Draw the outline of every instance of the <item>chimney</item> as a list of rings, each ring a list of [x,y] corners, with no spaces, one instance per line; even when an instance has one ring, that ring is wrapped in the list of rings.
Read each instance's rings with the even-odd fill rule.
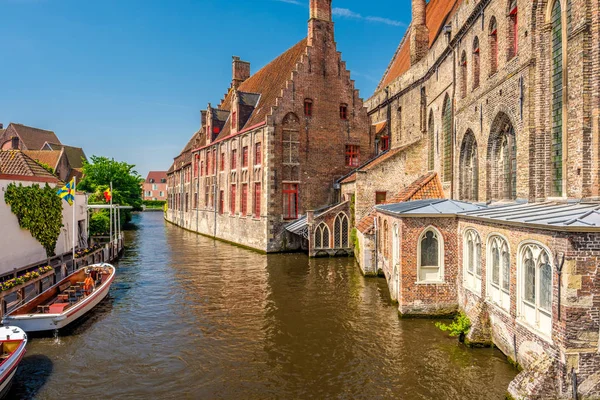
[[[207,112],[206,110],[201,110],[201,129],[206,126],[206,122]]]
[[[333,42],[332,2],[333,0],[310,0],[310,16],[308,30],[308,45],[314,47],[327,41]]]
[[[233,55],[232,68],[232,88],[236,89],[246,80],[250,77],[250,62],[241,61],[239,57]]]
[[[426,25],[426,0],[412,0],[412,18],[410,40],[410,52],[411,66],[417,63],[427,54],[429,47],[429,31]]]

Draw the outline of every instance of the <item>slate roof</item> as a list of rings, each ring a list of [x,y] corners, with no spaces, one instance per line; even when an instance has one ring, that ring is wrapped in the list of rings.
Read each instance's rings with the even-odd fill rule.
[[[417,200],[430,199],[444,199],[444,194],[442,185],[437,173],[432,172],[422,176],[406,187],[384,203],[385,204],[390,204]],[[369,213],[358,222],[357,227],[358,230],[363,233],[370,234],[374,228],[374,219],[376,215],[375,207],[373,207]]]
[[[25,150],[24,153],[36,161],[40,163],[45,164],[54,169],[55,169],[61,157],[62,151],[58,150]]]
[[[41,178],[44,181],[53,181],[58,182],[58,178],[45,169],[33,159],[22,152],[17,150],[10,150],[6,151],[0,151],[0,175],[9,175],[33,177]]]
[[[32,127],[30,127],[20,124],[12,123],[8,125],[13,127],[28,150],[39,150],[43,147],[46,142],[56,143],[60,143],[59,139],[53,131],[44,130]]]
[[[145,183],[162,183],[160,179],[164,179],[166,183],[167,175],[167,171],[150,171],[147,176]],[[150,182],[153,178],[154,182]]]
[[[386,204],[375,206],[376,210],[399,215],[408,216],[414,216],[431,215],[435,216],[450,215],[455,215],[461,212],[480,210],[487,208],[485,205],[478,205],[471,203],[454,200],[440,199],[426,199],[390,204]]]
[[[463,0],[430,0],[426,7],[426,24],[429,30],[429,48],[433,45],[446,23],[454,13]],[[409,27],[386,71],[378,87],[379,90],[385,87],[408,70],[410,67],[410,34],[411,28]]]

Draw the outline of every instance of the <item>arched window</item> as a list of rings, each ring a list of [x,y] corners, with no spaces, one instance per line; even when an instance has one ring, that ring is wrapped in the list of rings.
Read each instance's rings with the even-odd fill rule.
[[[521,268],[519,276],[520,280],[520,292],[519,316],[529,325],[549,335],[551,334],[552,320],[553,280],[553,274],[550,253],[543,247],[535,243],[529,243],[521,246],[520,257],[520,264]]]
[[[498,31],[497,22],[495,18],[496,17],[492,17],[490,21],[489,35],[490,61],[490,76],[496,73],[498,69]]]
[[[418,255],[418,282],[439,282],[443,281],[443,256],[444,252],[443,243],[443,237],[436,228],[429,227],[419,237],[417,253]]]
[[[487,273],[488,279],[488,295],[492,301],[501,307],[506,310],[510,310],[510,252],[508,242],[501,236],[495,235],[490,237],[488,244],[488,256],[486,265],[488,269]]]
[[[461,199],[465,200],[478,201],[478,188],[479,184],[478,177],[478,162],[477,143],[474,135],[472,131],[468,130],[464,138],[461,146],[460,161],[460,195]]]
[[[466,97],[467,89],[467,58],[466,53],[467,52],[463,51],[461,56],[460,63],[460,92],[461,98],[462,98]]]
[[[383,243],[382,250],[385,257],[389,256],[388,255],[389,232],[388,224],[387,220],[384,220],[383,229]]]
[[[348,218],[345,213],[341,213],[336,216],[334,223],[334,248],[349,248],[349,222]]]
[[[428,169],[432,172],[435,168],[435,132],[434,121],[433,110],[431,110],[429,115],[428,128],[428,144],[429,148],[428,153]]]
[[[508,116],[501,112],[494,121],[488,143],[488,198],[494,200],[516,200],[517,173],[516,152],[516,144],[514,128]]]
[[[452,114],[452,104],[449,96],[447,94],[444,103],[442,116],[444,144],[443,165],[443,181],[448,182],[452,180],[452,166],[453,144],[452,131],[453,133]]]
[[[465,232],[463,250],[464,278],[465,286],[477,293],[481,293],[481,240],[479,235],[474,229],[470,229]]]
[[[314,245],[315,249],[325,249],[330,248],[329,229],[325,223],[320,223],[317,227],[315,231]]]
[[[473,43],[473,60],[472,64],[473,74],[473,90],[479,87],[480,83],[480,51],[479,40],[476,36]]]
[[[551,115],[552,121],[551,165],[552,175],[552,183],[551,192],[552,196],[561,197],[563,194],[563,102],[563,45],[564,41],[563,32],[562,16],[560,0],[555,0],[552,9],[551,17],[552,27],[551,83],[552,97],[552,111]]]
[[[508,15],[508,46],[507,57],[509,60],[516,56],[518,49],[518,13],[517,0],[509,0]]]

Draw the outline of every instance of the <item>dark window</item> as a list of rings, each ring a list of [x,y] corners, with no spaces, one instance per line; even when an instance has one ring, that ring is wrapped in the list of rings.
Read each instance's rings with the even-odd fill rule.
[[[297,219],[298,215],[298,184],[283,184],[283,203],[284,219]]]
[[[381,204],[385,203],[386,199],[387,192],[382,192],[378,191],[377,193],[376,191],[376,204]]]
[[[232,215],[235,214],[236,210],[236,185],[234,184],[231,185],[230,198],[230,212]]]
[[[480,55],[479,40],[476,36],[473,43],[473,61],[472,65],[473,71],[473,90],[480,86]]]
[[[261,213],[261,183],[255,183],[254,188],[254,217],[259,218]]]
[[[496,19],[493,16],[490,23],[490,34],[489,39],[490,37],[490,75],[496,73],[498,68],[498,32]]]
[[[512,59],[517,54],[518,50],[518,15],[517,0],[510,0],[509,7],[509,30],[508,28],[509,38],[508,59]]]
[[[360,152],[360,146],[352,145],[346,145],[346,150],[345,165],[348,166],[357,167],[359,166]]]
[[[466,53],[467,52],[463,51],[461,56],[460,65],[460,92],[461,98],[462,98],[466,97],[467,89],[467,58]]]
[[[248,185],[246,184],[242,184],[241,203],[241,215],[246,217],[247,213],[247,205],[248,189]]]
[[[248,146],[244,146],[242,152],[242,168],[244,168],[248,167]]]
[[[262,161],[262,152],[261,143],[256,143],[255,146],[254,165],[261,165]]]
[[[219,194],[219,214],[223,214],[224,210],[224,192],[222,189]]]
[[[15,150],[19,148],[19,138],[17,137],[13,137],[11,143],[11,144],[12,149],[16,149]]]
[[[452,120],[452,104],[449,96],[447,95],[445,99],[442,119],[443,125],[444,144],[443,165],[443,181],[448,182],[452,180],[452,172],[453,140],[452,135],[453,131]]]
[[[459,174],[460,178],[460,198],[465,200],[478,201],[478,187],[479,183],[478,178],[478,168],[477,143],[474,135],[472,131],[468,130],[464,138],[461,146]]]
[[[237,166],[237,151],[235,148],[231,153],[231,170],[235,170]]]
[[[312,100],[308,99],[305,99],[304,104],[304,115],[308,117],[312,116],[312,108],[313,104]]]
[[[430,230],[424,236],[422,240],[421,247],[421,266],[438,267],[439,263],[438,240],[435,232]]]
[[[225,169],[225,153],[223,152],[222,154],[221,152],[220,169],[222,171],[226,170]]]
[[[561,10],[560,1],[556,0],[553,7],[551,16],[552,20],[552,56],[551,60],[552,94],[552,144],[551,151],[552,173],[552,196],[559,197],[563,195],[563,135],[563,46]]]
[[[380,147],[382,152],[385,151],[387,151],[389,148],[389,136],[382,136],[380,142]]]
[[[347,111],[347,107],[349,107],[345,104],[341,104],[340,107],[340,118],[344,120],[348,119]]]
[[[212,155],[213,159],[213,174],[216,174],[217,170],[217,154],[216,149],[213,149]]]

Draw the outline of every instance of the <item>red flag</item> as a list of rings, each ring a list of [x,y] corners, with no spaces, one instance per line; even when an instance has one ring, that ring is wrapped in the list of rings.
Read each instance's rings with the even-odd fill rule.
[[[111,198],[112,198],[112,194],[110,189],[108,189],[103,192],[105,200],[107,203],[110,202]]]

